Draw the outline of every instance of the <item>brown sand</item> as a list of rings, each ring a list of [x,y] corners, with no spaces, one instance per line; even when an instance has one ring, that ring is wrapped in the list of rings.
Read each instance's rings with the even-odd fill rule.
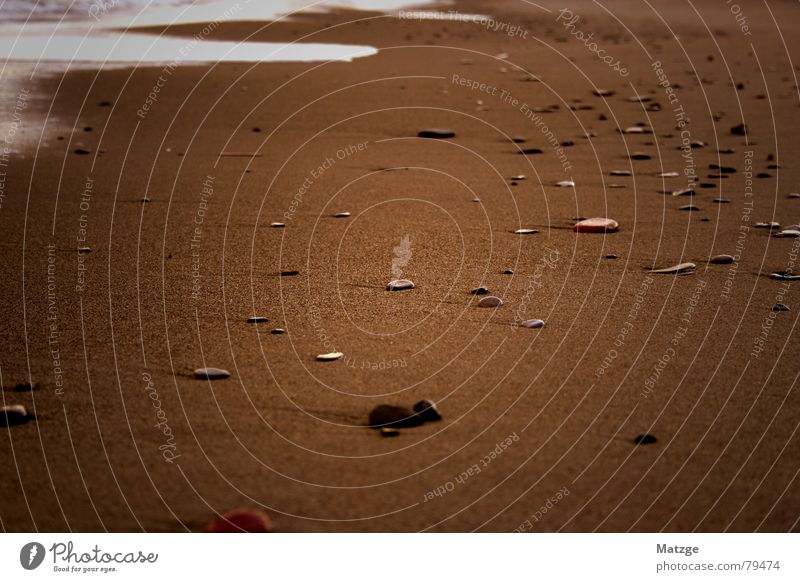
[[[470,22],[419,22],[357,12],[304,16],[289,24],[221,24],[211,38],[370,44],[382,49],[379,55],[337,64],[230,64],[175,69],[145,119],[136,116],[162,67],[82,72],[35,82],[24,118],[49,121],[31,149],[12,155],[0,216],[3,398],[35,409],[36,421],[1,431],[0,527],[8,531],[197,531],[218,513],[245,506],[265,508],[279,531],[724,531],[797,531],[800,506],[798,415],[797,290],[767,276],[788,267],[795,240],[744,227],[758,221],[800,222],[800,201],[786,196],[800,188],[796,66],[798,22],[795,2],[741,3],[752,34],[745,35],[725,2],[572,3],[577,25],[631,71],[623,78],[555,21],[560,4],[508,2],[459,2],[459,11],[483,13],[527,31],[526,39]],[[650,63],[659,59],[690,121],[691,139],[709,143],[691,154],[701,181],[722,185],[688,198],[660,194],[686,186],[685,178],[656,178],[656,173],[686,168],[676,116]],[[437,401],[445,420],[386,438],[363,426],[376,403],[409,405],[424,397]],[[541,116],[560,143],[569,140],[567,173],[536,124],[519,111],[521,104],[561,107]],[[394,249],[407,234],[412,254],[401,274],[417,283],[413,291],[387,294]],[[579,235],[570,230],[575,216],[611,216],[622,226],[614,235]],[[506,302],[500,309],[477,309],[469,290],[483,283]],[[506,89],[518,104],[452,83],[453,75]],[[191,379],[191,370],[205,365],[229,369],[233,377],[212,383]],[[78,292],[77,232],[86,214],[85,287]],[[697,262],[692,276],[647,275],[645,267]],[[205,181],[213,183],[196,250],[191,246]],[[54,251],[55,320],[48,320],[48,249]],[[427,127],[452,128],[458,137],[445,141],[415,139]],[[745,153],[752,149],[753,174],[768,171],[745,196]],[[738,168],[727,180],[706,179],[710,162]],[[509,137],[521,135],[543,155],[519,156]],[[542,330],[514,329],[512,322],[535,317],[547,320]],[[616,127],[651,125],[656,135],[619,135]],[[719,252],[741,255],[736,266],[706,264]],[[283,217],[305,180],[312,182],[290,219]],[[625,100],[635,93],[651,96],[661,112]],[[51,347],[58,349],[64,390],[56,385]],[[12,392],[10,386],[31,379],[40,384],[33,393]],[[347,360],[315,362],[317,353],[343,351]],[[193,251],[201,274],[199,294],[192,297]],[[657,436],[656,444],[635,447],[631,439],[645,432]],[[172,441],[157,428],[156,394]],[[89,208],[80,206],[88,175],[94,180]],[[329,157],[336,162],[316,179],[310,173]],[[765,324],[769,330],[759,356],[751,355]],[[244,323],[253,313],[271,318],[259,327]],[[632,151],[647,151],[652,160],[629,162]],[[635,177],[609,177],[613,169],[633,169]],[[541,230],[530,237],[510,233],[521,226]],[[605,99],[591,95],[596,86],[617,92]],[[260,153],[255,157],[217,157],[222,152]],[[745,121],[748,139],[728,131]],[[198,27],[183,26],[169,32],[191,36]],[[551,185],[572,177],[576,191]],[[276,277],[280,269],[299,269],[296,277]],[[522,172],[528,179],[511,187],[508,178]],[[769,316],[776,301],[793,309]],[[530,83],[516,66],[542,79]],[[338,149],[364,145],[338,159]],[[47,343],[52,323],[58,343]],[[677,210],[692,202],[700,212]],[[167,463],[164,449],[180,456]]]

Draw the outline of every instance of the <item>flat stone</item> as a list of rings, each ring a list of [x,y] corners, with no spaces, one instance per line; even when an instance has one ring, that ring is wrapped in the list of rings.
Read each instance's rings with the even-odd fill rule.
[[[743,136],[747,135],[747,130],[746,125],[742,123],[731,128],[730,131],[731,135]]]
[[[790,308],[786,305],[781,303],[777,303],[772,307],[772,311],[776,312],[789,311],[790,311]]]
[[[582,220],[574,225],[572,229],[576,232],[585,233],[607,233],[616,232],[620,225],[613,219],[602,217],[595,217]]]
[[[653,99],[650,96],[634,95],[625,99],[629,102],[640,103],[644,103],[649,102]]]
[[[679,207],[679,210],[684,211],[698,211],[701,209],[697,206],[693,205],[684,205]]]
[[[442,420],[442,417],[435,403],[429,400],[421,400],[413,405],[413,411],[418,414],[421,419],[426,422],[433,422]]]
[[[499,298],[494,296],[489,296],[481,299],[478,303],[478,307],[498,307],[503,305],[503,301]]]
[[[283,270],[280,272],[280,276],[286,277],[291,276],[295,276],[299,275],[299,271],[295,270]]]
[[[713,256],[709,259],[709,263],[714,264],[731,264],[735,262],[735,260],[733,256],[726,254],[721,254]]]
[[[681,175],[677,172],[665,172],[657,174],[657,177],[664,178],[669,178],[678,177]]]
[[[512,176],[510,179],[514,181],[522,181],[526,179],[526,176],[524,175],[514,175],[516,176]]]
[[[607,185],[607,188],[612,189],[623,189],[628,187],[624,184],[612,183]]]
[[[726,204],[730,203],[730,200],[723,198],[716,198],[712,200],[714,203],[721,204]]]
[[[631,176],[631,171],[625,170],[612,170],[610,173],[611,176],[617,176],[615,177],[626,176]]]
[[[694,189],[690,188],[684,188],[686,189],[681,189],[669,192],[673,196],[694,196],[696,193]]]
[[[564,181],[560,181],[555,184],[558,187],[575,187],[575,182],[570,180],[566,180]]]
[[[388,427],[393,428],[411,428],[419,426],[425,421],[415,412],[404,407],[384,404],[376,406],[370,413],[368,418],[369,426],[372,428]]]
[[[79,254],[86,254],[91,252],[91,248],[87,246],[78,247],[78,249],[77,250]]]
[[[679,264],[670,267],[654,270],[649,271],[654,274],[683,274],[691,272],[696,268],[696,264],[691,262],[687,262]]]
[[[225,379],[231,376],[229,371],[222,369],[209,367],[207,368],[199,368],[194,370],[193,375],[195,379],[215,380],[220,379]]]
[[[534,234],[539,232],[538,230],[534,229],[525,228],[521,228],[514,231],[514,234],[525,235],[530,234]]]
[[[489,289],[485,287],[481,286],[482,287],[478,287],[471,290],[470,293],[474,295],[485,295],[489,293]]]
[[[415,284],[411,280],[405,279],[397,279],[389,282],[386,288],[387,291],[399,291],[411,289],[415,289]]]
[[[778,280],[800,280],[800,274],[796,274],[789,272],[773,272],[770,276],[770,278]]]
[[[754,228],[760,228],[764,229],[775,230],[780,228],[780,224],[777,222],[758,222],[754,224]]]
[[[350,212],[340,212],[333,215],[336,218],[346,218],[351,216]]]
[[[392,437],[396,437],[400,435],[400,431],[398,429],[389,427],[381,427],[380,432],[381,436],[387,438]]]
[[[799,199],[800,197],[800,193],[795,192],[787,194],[789,195],[786,196],[791,199]]]
[[[651,159],[651,155],[641,152],[635,152],[630,155],[630,159],[635,160],[649,160]]]
[[[520,323],[520,327],[532,329],[537,329],[543,327],[545,322],[540,319],[530,319],[524,321]]]
[[[316,356],[316,361],[334,361],[340,359],[344,354],[340,352],[330,352],[332,353],[320,354]]]
[[[90,150],[82,148],[78,148],[73,151],[77,155],[88,155],[91,153]]]
[[[531,155],[542,154],[543,152],[544,151],[538,148],[527,148],[519,151],[518,153],[522,155]]]
[[[625,134],[640,134],[653,133],[649,129],[639,126],[630,126],[632,127],[620,128],[619,131],[620,133]]]
[[[283,228],[285,227],[285,223],[277,222],[273,222],[268,226],[275,228]]]
[[[275,328],[270,331],[271,334],[278,335],[287,333],[285,329],[281,328]]]
[[[438,128],[433,128],[420,131],[417,135],[421,138],[438,139],[446,139],[455,137],[455,132],[451,130]]]
[[[265,323],[269,321],[270,320],[266,317],[260,316],[252,316],[245,321],[250,324],[254,324]]]
[[[598,88],[593,91],[593,95],[601,97],[607,97],[612,96],[616,93],[612,90]]]
[[[33,417],[28,412],[24,405],[17,404],[0,406],[0,427],[6,427],[20,425],[32,420]]]
[[[731,167],[721,166],[717,164],[709,164],[709,169],[716,170],[722,174],[728,174],[737,172],[736,168]]]

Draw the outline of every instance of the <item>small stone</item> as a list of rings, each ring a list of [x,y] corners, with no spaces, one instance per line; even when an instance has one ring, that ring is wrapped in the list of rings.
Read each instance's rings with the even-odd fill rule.
[[[777,222],[758,222],[754,224],[754,228],[759,228],[771,230],[775,230],[780,228],[780,224]]]
[[[295,276],[299,275],[299,271],[295,270],[283,270],[280,272],[280,276],[287,277]]]
[[[641,152],[635,152],[630,155],[631,160],[649,160],[652,158],[649,154]]]
[[[574,225],[572,229],[576,232],[585,233],[607,233],[616,232],[620,225],[613,219],[601,217],[595,217],[582,220]]]
[[[478,303],[478,307],[483,307],[487,308],[494,307],[498,307],[503,305],[503,301],[499,298],[494,296],[489,296],[481,299]]]
[[[194,370],[193,374],[195,379],[215,380],[220,379],[225,379],[230,377],[230,373],[226,370],[217,368],[210,367],[208,368],[199,368]]]
[[[85,254],[91,252],[91,248],[86,246],[82,246],[77,249],[79,254]]]
[[[631,176],[631,171],[625,170],[612,170],[610,173],[611,176],[617,176],[615,177],[626,176]]]
[[[611,183],[607,185],[607,188],[612,189],[622,189],[627,188],[627,186],[623,184]]]
[[[389,405],[378,405],[370,412],[368,421],[371,428],[379,428],[383,427],[398,428],[413,428],[421,425],[424,421],[418,414],[404,407]]]
[[[320,354],[316,356],[316,361],[334,361],[340,359],[344,354],[340,352],[330,352],[332,353]]]
[[[781,303],[777,303],[772,307],[772,311],[775,312],[790,311],[790,308],[786,305]]]
[[[641,103],[651,102],[652,98],[648,96],[634,95],[632,96],[627,98],[627,102]]]
[[[796,199],[800,198],[800,193],[792,192],[794,193],[789,193],[787,197],[791,199]]]
[[[731,264],[735,262],[735,260],[733,256],[725,254],[717,255],[710,258],[709,261],[710,264]]]
[[[681,189],[670,192],[671,196],[694,196],[696,193],[694,189],[690,188],[684,188],[686,189]]]
[[[741,136],[745,136],[747,134],[747,130],[746,125],[742,123],[731,128],[730,133],[733,135]]]
[[[205,527],[203,531],[206,533],[269,533],[273,532],[271,520],[266,514],[259,510],[247,509],[237,509],[226,514],[214,520]]]
[[[15,385],[12,389],[15,392],[30,392],[38,388],[38,384],[32,384],[28,382],[23,382]]]
[[[712,200],[714,203],[721,204],[726,204],[730,203],[730,200],[723,198],[716,198]]]
[[[564,181],[560,181],[555,184],[558,187],[575,187],[575,182],[570,180],[566,180]]]
[[[736,168],[717,165],[718,164],[709,164],[709,169],[718,170],[722,174],[728,174],[737,172]]]
[[[396,437],[400,435],[400,431],[398,429],[384,426],[380,428],[380,433],[382,437]]]
[[[794,225],[796,226],[788,227],[781,231],[773,234],[772,236],[778,238],[795,238],[800,237],[800,226]]]
[[[333,215],[336,218],[346,218],[351,216],[350,212],[340,212]]]
[[[770,278],[778,280],[796,280],[800,279],[800,274],[794,274],[790,272],[783,271],[779,272],[773,272],[770,276]]]
[[[719,148],[718,153],[723,154],[732,154],[736,152],[737,151],[733,148],[727,148],[725,149],[720,149]]]
[[[270,320],[266,317],[260,316],[253,316],[249,318],[248,318],[246,322],[250,324],[254,324],[265,323],[269,321]]]
[[[630,126],[632,127],[623,128],[619,129],[619,132],[623,134],[639,134],[652,133],[649,129],[639,126]]]
[[[665,172],[657,174],[657,177],[664,178],[668,178],[679,177],[680,173],[672,171],[674,172]]]
[[[89,150],[82,148],[78,148],[74,150],[74,153],[77,155],[89,155],[91,152]]]
[[[18,404],[0,406],[0,427],[9,427],[24,424],[32,419],[32,415],[29,414],[25,406]]]
[[[634,444],[640,445],[644,445],[653,444],[657,442],[657,438],[650,434],[642,434],[637,436],[633,440]]]
[[[756,175],[757,178],[762,178],[760,179],[766,178],[770,178],[772,175],[770,173],[766,172],[761,172]]]
[[[531,319],[521,322],[520,325],[522,327],[532,329],[537,329],[543,327],[545,322],[540,319]]]
[[[472,289],[470,293],[474,295],[485,295],[489,293],[489,289],[485,287],[484,288],[483,286]]]
[[[649,271],[654,274],[683,274],[692,272],[696,268],[696,263],[686,262],[674,266],[655,270]]]
[[[275,228],[283,228],[285,227],[285,223],[277,222],[273,222],[268,226]]]
[[[446,139],[455,137],[455,132],[451,130],[438,128],[433,128],[418,132],[417,136],[421,138],[438,139]]]
[[[605,97],[609,97],[614,95],[615,93],[613,90],[603,89],[598,88],[593,91],[594,96]]]
[[[286,332],[286,330],[282,328],[275,328],[271,330],[270,333],[276,335],[285,334]]]
[[[523,235],[532,234],[538,233],[539,231],[535,229],[523,228],[514,231],[515,234]]]
[[[679,210],[684,211],[688,211],[692,212],[694,211],[698,211],[701,209],[697,206],[693,205],[684,205],[680,207],[679,206]]]
[[[389,282],[386,288],[387,291],[399,291],[411,289],[415,289],[415,284],[411,280],[405,279],[397,279]]]
[[[511,177],[510,180],[515,181],[522,181],[526,179],[526,176],[524,175],[517,175]]]
[[[519,151],[518,153],[522,155],[531,155],[542,154],[543,152],[541,149],[537,148],[527,148]]]
[[[443,420],[434,402],[427,400],[421,400],[413,405],[413,411],[418,414],[421,419],[426,422],[433,422]]]
[[[514,271],[510,269],[507,269],[503,271],[503,274],[508,275],[513,275],[514,273]]]

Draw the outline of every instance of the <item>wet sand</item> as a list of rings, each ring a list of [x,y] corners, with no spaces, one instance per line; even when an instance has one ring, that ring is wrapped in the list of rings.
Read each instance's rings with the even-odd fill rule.
[[[572,3],[573,20],[554,2],[457,3],[461,13],[490,13],[494,22],[426,21],[350,11],[302,16],[287,24],[223,23],[208,37],[219,40],[334,42],[377,46],[380,54],[346,63],[233,64],[84,71],[23,83],[22,123],[28,130],[48,119],[30,143],[17,135],[6,164],[0,224],[3,233],[0,355],[4,403],[28,406],[36,420],[0,431],[0,527],[6,531],[198,531],[217,515],[238,507],[263,508],[278,531],[797,531],[799,511],[797,285],[769,278],[770,273],[797,269],[798,238],[777,238],[755,222],[800,223],[798,147],[797,8],[793,3],[741,4],[748,30],[723,1],[688,4]],[[376,404],[409,405],[423,398],[435,401],[444,419],[386,437],[363,425]],[[606,234],[573,233],[575,217],[613,217],[620,230]],[[481,310],[470,290],[483,284],[505,304]],[[208,382],[191,377],[196,367],[224,367],[232,377]],[[689,275],[650,274],[646,269],[695,262]],[[414,290],[387,292],[385,286],[398,274],[415,282]],[[451,128],[453,139],[419,139],[416,133],[429,128]],[[698,176],[694,196],[664,195],[687,187],[686,173]],[[711,255],[735,255],[733,265],[707,264]],[[168,31],[189,38],[203,27],[186,25]],[[542,329],[518,328],[515,321],[544,319]],[[334,362],[316,362],[316,355],[338,351],[345,356]],[[13,391],[17,382],[36,382],[31,392]],[[640,123],[654,133],[619,133]],[[724,179],[709,164],[736,168]],[[653,444],[633,444],[644,433],[657,437]],[[268,323],[246,324],[252,315],[269,317]],[[730,133],[744,122],[747,136]],[[574,179],[575,189],[553,186]]]

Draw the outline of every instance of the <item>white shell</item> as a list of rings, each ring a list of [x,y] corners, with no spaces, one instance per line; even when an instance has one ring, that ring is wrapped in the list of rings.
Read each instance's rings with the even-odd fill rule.
[[[543,327],[545,322],[540,319],[531,319],[521,322],[520,325],[522,327],[534,329]]]
[[[649,272],[656,274],[680,274],[687,273],[693,270],[696,266],[696,264],[691,262],[686,262],[670,267],[656,270],[652,270]]]
[[[316,359],[319,361],[332,361],[337,360],[343,356],[344,354],[340,352],[332,352],[330,353],[317,355]]]
[[[489,296],[481,299],[478,303],[478,307],[498,307],[503,305],[503,301],[499,298],[494,296]]]
[[[411,289],[415,288],[415,284],[411,280],[405,279],[399,279],[397,280],[393,280],[389,282],[386,288],[387,291],[397,291]]]
[[[227,378],[231,375],[227,370],[216,368],[211,367],[207,368],[199,368],[194,370],[193,374],[196,379],[208,379],[206,380],[223,379]]]

